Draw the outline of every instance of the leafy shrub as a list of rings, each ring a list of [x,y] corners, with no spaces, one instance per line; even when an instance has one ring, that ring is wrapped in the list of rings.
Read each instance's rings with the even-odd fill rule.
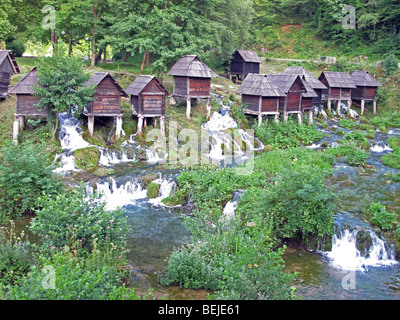
[[[387,212],[385,206],[378,202],[379,203],[372,202],[369,207],[369,212],[371,215],[371,222],[372,224],[377,226],[383,230],[391,230],[394,228],[396,221],[396,217],[394,213]]]
[[[349,141],[344,143],[343,143],[334,148],[330,148],[325,151],[326,154],[331,155],[337,157],[345,157],[346,163],[352,166],[361,166],[365,164],[369,156],[369,153],[362,149],[353,141]]]
[[[47,164],[47,156],[43,146],[39,145],[33,145],[29,140],[16,146],[10,142],[4,144],[1,150],[2,160],[0,164],[0,217],[3,221],[7,215],[10,218],[33,212],[38,206],[38,198],[43,194],[53,195],[60,191],[61,185],[60,181],[52,176],[52,167]]]
[[[133,290],[126,288],[123,284],[124,274],[113,265],[114,260],[109,260],[110,257],[101,253],[88,256],[84,259],[75,257],[67,250],[63,250],[50,257],[40,256],[38,265],[33,266],[31,271],[28,276],[20,278],[14,286],[8,286],[3,298],[6,300],[98,300],[141,299]],[[42,270],[44,266],[53,268],[54,282],[50,282],[50,275]]]
[[[343,139],[345,141],[353,142],[361,147],[365,149],[368,149],[369,147],[369,142],[364,133],[363,133],[359,131],[354,131],[353,133],[349,133],[344,136]]]
[[[101,200],[100,196],[95,194],[88,196],[84,188],[82,187],[73,190],[69,193],[60,194],[54,197],[46,196],[39,200],[42,208],[37,211],[37,215],[31,222],[30,229],[35,233],[41,237],[42,249],[46,252],[56,249],[61,249],[68,245],[72,249],[82,248],[86,251],[93,251],[96,246],[100,248],[110,246],[114,246],[118,248],[123,248],[123,244],[130,229],[121,210],[111,211],[106,211],[105,207],[105,203]]]
[[[147,185],[147,197],[148,199],[157,198],[159,193],[160,185],[152,182]]]
[[[400,169],[400,147],[394,146],[393,147],[393,152],[385,155],[381,158],[382,162],[386,165],[393,168]]]
[[[18,39],[15,39],[6,45],[7,50],[11,50],[14,54],[17,57],[21,57],[22,55],[25,51],[25,45],[23,41]]]
[[[75,162],[79,169],[86,170],[91,169],[97,166],[100,157],[100,153],[98,149],[95,147],[90,147],[88,148],[78,149],[74,151],[75,161]]]
[[[394,71],[398,70],[398,62],[394,53],[392,52],[391,52],[387,54],[386,53],[385,58],[382,64],[385,76],[390,76]]]

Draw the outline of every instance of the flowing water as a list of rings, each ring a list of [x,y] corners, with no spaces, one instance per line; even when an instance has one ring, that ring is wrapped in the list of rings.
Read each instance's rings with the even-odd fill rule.
[[[400,171],[385,167],[379,159],[385,154],[392,151],[387,143],[388,136],[400,136],[400,129],[393,128],[387,133],[377,132],[376,137],[370,141],[371,155],[368,160],[369,168],[350,167],[339,159],[335,165],[335,172],[327,181],[340,195],[341,211],[335,215],[336,234],[333,238],[331,249],[311,252],[290,242],[284,255],[287,271],[299,273],[296,283],[299,295],[306,299],[398,299],[400,291],[400,272],[399,265],[395,259],[392,246],[369,225],[359,218],[362,205],[371,201],[383,203],[392,213],[400,209],[400,183],[389,182],[388,173]],[[79,121],[66,115],[60,115],[60,137],[63,153],[57,156],[62,166],[55,171],[66,176],[74,176],[75,181],[85,181],[88,185],[88,192],[98,191],[102,193],[109,211],[119,207],[126,213],[131,229],[128,239],[128,260],[133,270],[132,283],[134,287],[143,290],[152,287],[161,292],[167,293],[173,298],[205,298],[206,292],[174,288],[169,290],[157,286],[156,275],[165,270],[168,258],[174,248],[190,241],[190,233],[183,227],[180,207],[171,208],[164,205],[161,201],[175,189],[178,171],[166,170],[161,164],[167,159],[150,148],[144,148],[137,143],[133,134],[116,150],[100,148],[100,166],[111,167],[115,170],[112,176],[97,178],[78,170],[74,162],[73,150],[90,146],[82,137]],[[242,148],[225,130],[235,129],[237,125],[229,115],[228,108],[215,96],[222,106],[220,112],[213,114],[209,122],[202,125],[211,141],[207,156],[223,164],[226,159],[227,145],[233,146],[232,154],[238,162],[247,160]],[[308,148],[335,147],[341,136],[329,130],[318,128],[328,135]],[[225,207],[222,219],[229,221],[234,215],[240,201],[240,195],[245,191],[239,191]],[[260,141],[254,141],[244,130],[238,130],[239,136],[253,152],[264,149]],[[160,184],[159,193],[156,198],[148,199],[145,181]],[[320,121],[347,132],[351,130],[337,127],[337,118]],[[322,119],[327,113],[319,111]]]

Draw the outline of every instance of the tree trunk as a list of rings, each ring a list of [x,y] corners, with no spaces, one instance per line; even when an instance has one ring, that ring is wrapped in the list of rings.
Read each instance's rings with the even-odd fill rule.
[[[50,141],[51,142],[55,139],[55,135],[57,131],[58,127],[59,117],[59,113],[57,110],[56,115],[56,122],[54,127],[53,128],[52,133],[52,137]]]
[[[146,49],[147,53],[146,66],[146,68],[149,68],[149,53]]]
[[[107,44],[104,49],[104,57],[103,62],[106,63],[107,63],[107,49],[106,51]]]
[[[92,44],[92,56],[91,65],[92,67],[95,66],[96,57],[95,54],[95,44],[96,26],[96,14],[97,2],[93,7],[93,27]]]
[[[146,57],[148,52],[148,49],[146,49],[143,56],[141,67],[141,71],[143,71],[145,62],[146,61]]]
[[[126,52],[123,60],[125,62],[127,62],[131,55],[131,53],[130,52]]]
[[[69,49],[68,54],[70,57],[72,53],[72,39],[70,35],[69,36],[68,41],[69,45]]]

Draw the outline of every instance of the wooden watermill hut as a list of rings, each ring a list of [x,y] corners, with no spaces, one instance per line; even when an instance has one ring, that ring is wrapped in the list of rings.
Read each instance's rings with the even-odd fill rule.
[[[317,106],[319,106],[322,102],[322,90],[327,90],[327,86],[325,85],[313,75],[313,74],[303,67],[289,67],[285,69],[285,73],[290,74],[296,74],[301,76],[304,83],[305,82],[306,82],[310,88],[311,87],[317,95],[313,97],[312,101],[312,105]],[[303,94],[303,98],[305,97]]]
[[[178,98],[185,99],[187,103],[186,117],[190,120],[191,102],[191,98],[203,99],[207,99],[207,110],[208,116],[210,116],[211,106],[210,102],[211,96],[211,78],[218,77],[216,74],[195,55],[188,55],[178,60],[173,66],[167,74],[174,76],[174,87],[172,96]]]
[[[243,81],[244,79],[249,73],[258,74],[260,73],[260,65],[262,61],[254,51],[239,49],[237,49],[233,54],[230,62],[229,75],[232,80],[232,75],[236,75],[239,80]]]
[[[90,135],[93,135],[94,125],[94,117],[116,117],[116,131],[115,136],[118,141],[122,128],[121,98],[121,96],[128,97],[128,96],[118,83],[109,73],[103,72],[95,72],[92,76],[86,83],[87,86],[94,85],[96,89],[92,103],[84,108],[84,113],[88,118],[88,128]]]
[[[125,91],[127,94],[131,95],[130,103],[133,115],[138,117],[138,126],[137,133],[141,135],[142,131],[143,121],[149,117],[153,118],[160,117],[160,126],[162,133],[165,133],[164,121],[165,119],[165,110],[166,98],[169,94],[163,85],[155,76],[145,75],[140,75],[133,81]]]
[[[299,75],[287,74],[273,74],[267,75],[268,79],[270,80],[284,92],[286,96],[280,98],[280,111],[284,117],[284,121],[287,121],[289,114],[298,114],[298,122],[302,124],[302,96],[306,91],[304,84]]]
[[[37,68],[35,67],[29,72],[16,84],[10,89],[10,94],[16,94],[16,109],[14,126],[13,131],[13,137],[14,141],[17,141],[19,131],[23,129],[26,116],[34,116],[47,117],[47,113],[45,109],[41,109],[41,110],[37,107],[37,103],[40,101],[41,97],[35,96],[35,86],[39,86]]]
[[[352,100],[361,101],[361,115],[363,115],[365,108],[365,101],[373,101],[373,113],[376,114],[377,109],[376,100],[377,90],[381,85],[373,76],[366,71],[354,71],[351,77],[357,89],[352,89],[351,96]]]
[[[20,70],[13,54],[11,50],[0,50],[0,99],[4,99],[8,96],[8,92],[11,81],[11,76],[14,74],[19,74]]]
[[[352,79],[352,78],[348,72],[337,72],[325,71],[320,75],[319,79],[327,88],[326,90],[322,90],[322,100],[327,101],[328,110],[331,110],[331,104],[332,100],[337,100],[337,111],[339,115],[341,101],[347,101],[348,108],[350,109],[352,101],[351,93],[356,87]]]
[[[243,109],[245,114],[255,115],[258,116],[259,125],[261,125],[263,115],[267,116],[272,115],[275,117],[275,121],[278,122],[280,112],[279,107],[280,98],[285,98],[286,94],[265,75],[255,74],[249,73],[237,91],[237,93],[241,94],[242,104],[247,106]]]

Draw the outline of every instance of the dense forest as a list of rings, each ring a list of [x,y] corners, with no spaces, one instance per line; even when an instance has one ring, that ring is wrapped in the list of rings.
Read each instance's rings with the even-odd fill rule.
[[[4,0],[0,5],[0,45],[12,49],[16,53],[22,54],[26,45],[32,45],[36,48],[42,43],[62,41],[69,44],[69,53],[79,50],[85,54],[91,50],[92,66],[103,56],[127,60],[132,56],[138,55],[143,58],[142,66],[150,60],[154,61],[153,67],[155,72],[162,73],[180,56],[191,53],[196,53],[214,68],[227,61],[234,50],[239,47],[257,48],[264,53],[285,46],[279,32],[282,25],[294,25],[304,29],[300,34],[295,45],[303,56],[311,55],[323,55],[323,47],[316,46],[315,38],[326,42],[326,46],[335,49],[338,54],[375,56],[379,59],[385,53],[392,51],[396,54],[400,54],[400,9],[396,0],[273,0],[234,0],[230,1],[218,0],[204,0],[200,1],[188,0],[177,1],[163,0],[142,1],[132,0],[86,0],[82,1],[68,0],[51,1],[45,0]],[[111,53],[106,51],[111,47]]]

